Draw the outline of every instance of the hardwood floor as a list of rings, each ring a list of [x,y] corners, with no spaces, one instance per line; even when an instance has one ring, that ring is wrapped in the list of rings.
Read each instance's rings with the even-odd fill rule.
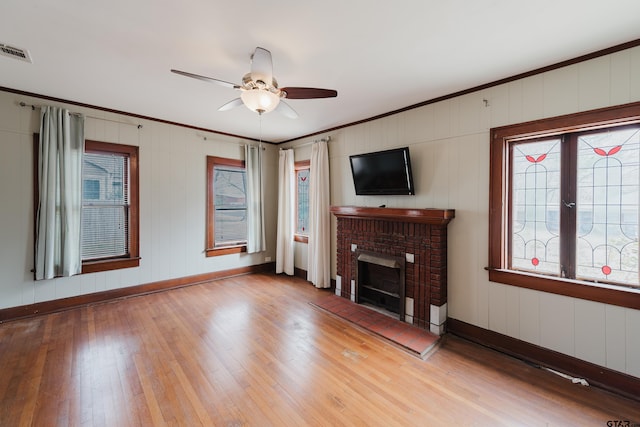
[[[299,279],[262,274],[253,274],[12,322],[0,325],[0,426],[122,426],[155,425],[214,426],[353,425],[382,426],[435,425],[555,425],[606,426],[608,420],[628,420],[630,426],[640,422],[640,404],[598,389],[574,385],[563,378],[455,337],[446,337],[439,350],[424,361],[308,303],[328,295]]]

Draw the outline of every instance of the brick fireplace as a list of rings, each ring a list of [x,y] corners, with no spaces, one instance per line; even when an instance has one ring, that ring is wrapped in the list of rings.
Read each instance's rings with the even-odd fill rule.
[[[455,210],[425,209],[374,208],[347,206],[333,206],[330,211],[337,217],[337,261],[336,294],[356,302],[378,303],[375,297],[371,297],[368,289],[377,285],[362,284],[363,260],[374,264],[373,276],[380,278],[382,291],[378,292],[381,306],[392,300],[388,308],[402,320],[437,334],[443,334],[446,317],[447,289],[447,225],[455,215]],[[385,276],[392,276],[393,265],[397,265],[396,272],[402,271],[401,288],[390,290]],[[394,309],[398,298],[398,310]],[[359,295],[366,289],[367,294]]]

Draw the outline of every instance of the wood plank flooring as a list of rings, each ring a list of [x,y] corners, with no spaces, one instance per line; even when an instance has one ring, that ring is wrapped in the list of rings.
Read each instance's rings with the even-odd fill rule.
[[[308,304],[329,294],[297,278],[253,274],[2,324],[0,328],[0,425],[5,426],[315,426],[326,426],[553,425],[606,426],[608,420],[626,420],[632,425],[640,422],[640,404],[598,389],[578,385],[514,359],[454,337],[446,337],[439,350],[425,360],[417,359],[382,339]]]

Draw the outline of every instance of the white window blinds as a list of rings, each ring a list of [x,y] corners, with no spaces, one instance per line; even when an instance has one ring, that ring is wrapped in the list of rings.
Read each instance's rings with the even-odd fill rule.
[[[216,165],[214,168],[214,180],[213,184],[214,192],[215,226],[214,224],[215,236],[215,247],[237,245],[246,243],[247,235],[247,212],[246,189],[246,173],[244,169],[223,165]]]
[[[91,153],[84,153],[83,168],[82,228],[81,251],[83,260],[93,260],[127,255],[129,251],[128,240],[129,209],[130,205],[129,194],[129,158],[126,154],[106,153]]]

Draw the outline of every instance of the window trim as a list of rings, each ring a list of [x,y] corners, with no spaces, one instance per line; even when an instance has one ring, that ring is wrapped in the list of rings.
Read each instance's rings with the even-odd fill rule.
[[[310,160],[304,160],[295,162],[294,167],[294,172],[295,176],[294,178],[296,183],[295,188],[295,193],[296,197],[295,204],[296,209],[295,211],[296,215],[295,216],[296,222],[294,230],[297,230],[298,206],[298,182],[297,177],[298,171],[308,169],[310,170]],[[294,241],[302,243],[308,244],[309,237],[307,233],[307,235],[294,232]]]
[[[628,104],[578,113],[494,128],[490,129],[490,171],[489,194],[489,239],[488,268],[490,281],[561,295],[635,309],[640,309],[640,289],[622,287],[585,281],[538,275],[533,273],[511,270],[507,269],[508,262],[506,248],[510,203],[508,203],[508,179],[509,175],[508,152],[510,142],[532,138],[557,135],[570,132],[595,130],[615,126],[640,123],[640,102]]]
[[[214,156],[207,156],[207,175],[206,218],[206,244],[205,253],[206,257],[220,256],[230,254],[246,252],[246,244],[231,246],[219,247],[215,248],[215,202],[213,181],[214,177],[214,166],[221,165],[241,168],[245,168],[245,162],[242,160],[231,159]]]

